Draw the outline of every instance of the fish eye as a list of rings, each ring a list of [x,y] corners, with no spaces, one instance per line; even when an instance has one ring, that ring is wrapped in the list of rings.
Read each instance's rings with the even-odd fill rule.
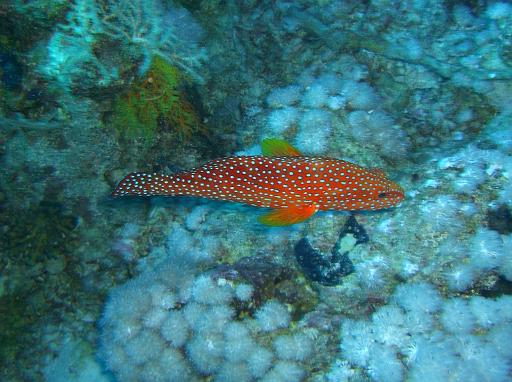
[[[378,198],[380,199],[383,198],[384,198],[388,195],[384,192],[382,192],[378,194]]]

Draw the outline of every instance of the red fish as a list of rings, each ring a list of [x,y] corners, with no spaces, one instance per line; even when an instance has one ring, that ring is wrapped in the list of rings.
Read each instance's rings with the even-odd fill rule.
[[[392,207],[404,199],[403,188],[387,179],[382,171],[375,169],[367,169],[346,161],[331,158],[302,156],[299,151],[284,141],[276,139],[265,139],[262,143],[262,156],[241,156],[224,158],[213,160],[195,169],[170,175],[154,174],[137,172],[127,175],[118,185],[111,195],[115,196],[134,195],[143,196],[164,195],[169,196],[182,195],[203,197],[211,199],[233,201],[253,206],[271,208],[270,212],[258,218],[261,223],[273,226],[289,225],[303,221],[318,211],[329,210],[376,210]]]

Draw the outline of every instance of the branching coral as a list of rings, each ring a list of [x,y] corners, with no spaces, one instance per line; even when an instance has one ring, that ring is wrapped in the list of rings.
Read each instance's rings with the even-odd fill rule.
[[[144,75],[149,68],[154,56],[161,57],[198,82],[202,82],[202,77],[198,72],[199,67],[205,56],[204,52],[196,46],[201,33],[199,26],[183,8],[172,8],[165,11],[159,0],[142,1],[136,0],[111,1],[105,0],[76,0],[66,16],[66,23],[58,25],[48,44],[46,61],[38,68],[42,74],[65,91],[102,88],[115,83],[126,69],[122,64],[127,61],[136,63],[139,75]]]
[[[141,50],[144,60],[139,70],[143,74],[149,67],[155,55],[160,56],[199,82],[202,81],[202,77],[196,70],[205,56],[204,51],[195,49],[196,38],[201,34],[199,29],[185,9],[173,9],[166,14],[159,0],[142,1],[138,0],[129,0],[109,1],[99,1],[99,15],[104,33],[116,40],[128,42],[136,46]],[[178,23],[187,28],[186,37],[180,36],[180,32],[184,33],[177,28]]]

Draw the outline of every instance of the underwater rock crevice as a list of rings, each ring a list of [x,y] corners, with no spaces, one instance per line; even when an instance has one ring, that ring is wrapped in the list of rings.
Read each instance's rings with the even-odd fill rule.
[[[294,248],[296,259],[300,266],[306,277],[323,285],[329,286],[333,286],[341,284],[342,278],[350,274],[354,271],[354,266],[348,255],[350,251],[354,246],[368,242],[369,238],[363,226],[359,224],[352,214],[346,222],[340,233],[337,241],[333,247],[330,253],[322,253],[318,249],[314,248],[307,237],[301,239],[296,243]]]

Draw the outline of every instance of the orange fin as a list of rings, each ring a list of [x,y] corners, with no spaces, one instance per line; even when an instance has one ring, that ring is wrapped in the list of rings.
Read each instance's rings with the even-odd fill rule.
[[[314,214],[318,209],[317,205],[312,204],[299,207],[293,206],[283,208],[275,209],[265,214],[258,217],[258,221],[262,224],[270,226],[284,226],[293,224],[301,222],[305,220]]]
[[[381,169],[377,168],[371,168],[369,171],[378,176],[384,178],[386,178],[386,175]]]
[[[272,138],[266,138],[262,141],[261,145],[262,155],[269,157],[285,157],[302,156],[302,154],[295,148],[285,141],[280,139]]]

